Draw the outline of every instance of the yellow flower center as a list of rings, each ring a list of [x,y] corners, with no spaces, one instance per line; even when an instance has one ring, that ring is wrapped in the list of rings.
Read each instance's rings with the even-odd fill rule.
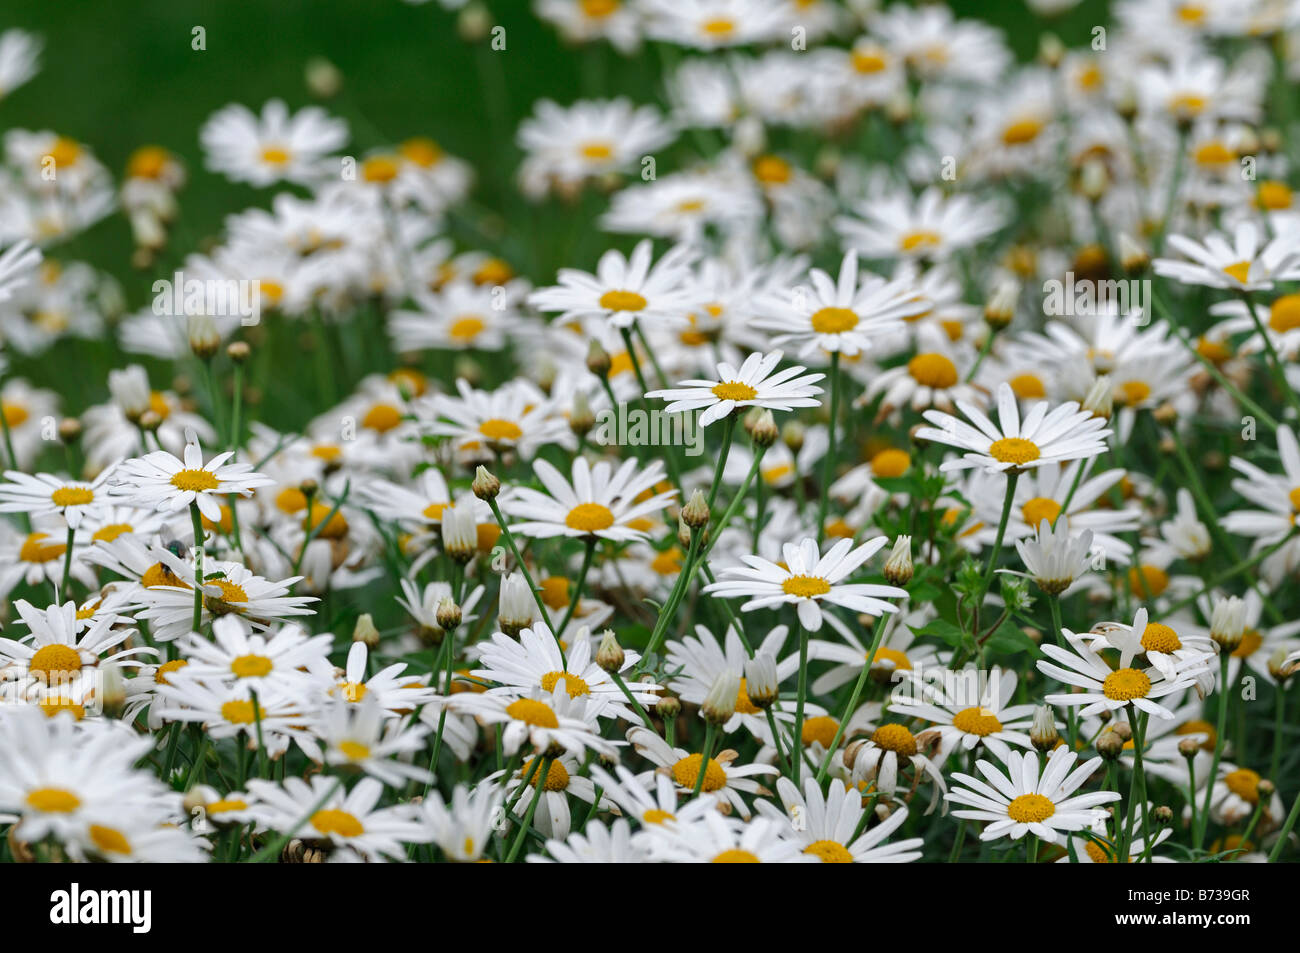
[[[1241,658],[1249,657],[1259,650],[1263,643],[1263,636],[1257,629],[1249,628],[1244,631],[1240,645],[1231,653],[1232,657]]]
[[[585,158],[596,161],[601,161],[608,160],[613,154],[613,144],[607,141],[590,141],[580,146],[579,151],[581,155]]]
[[[810,844],[803,853],[816,856],[824,863],[852,863],[853,859],[848,850],[841,844],[835,841],[821,840]]]
[[[1158,567],[1151,565],[1143,565],[1139,567],[1130,568],[1128,575],[1129,584],[1134,594],[1149,598],[1159,597],[1167,588],[1169,584],[1169,578],[1167,573]]]
[[[901,251],[908,252],[920,249],[924,250],[938,246],[942,240],[939,233],[929,230],[915,230],[904,235],[900,241]]]
[[[72,792],[65,789],[49,787],[36,789],[28,793],[26,800],[27,805],[37,811],[45,813],[70,813],[78,809],[81,804],[80,798]]]
[[[567,789],[569,782],[569,773],[559,759],[551,760],[544,783],[544,791],[563,791]],[[542,780],[538,775],[538,770],[535,766],[535,759],[530,759],[519,772],[520,777],[526,779],[533,775],[529,785],[536,789]]]
[[[923,353],[915,356],[907,363],[908,372],[918,384],[929,388],[944,389],[952,387],[958,382],[957,368],[950,359],[940,353]]]
[[[802,743],[806,746],[816,742],[820,744],[824,749],[829,749],[840,726],[837,720],[829,716],[817,716],[805,720],[802,730]]]
[[[870,466],[874,475],[881,478],[893,478],[903,476],[910,467],[910,456],[906,451],[890,448],[877,453],[870,459]]]
[[[29,672],[44,672],[48,674],[60,672],[75,672],[80,670],[82,666],[80,655],[76,650],[66,645],[58,644],[51,644],[43,647],[35,652],[29,663]]]
[[[1261,779],[1259,774],[1253,770],[1242,768],[1226,774],[1223,780],[1228,789],[1241,798],[1249,803],[1254,804],[1258,803],[1259,797],[1258,785]]]
[[[884,662],[891,662],[894,670],[912,670],[912,665],[905,653],[895,649],[884,646],[878,646],[872,663],[873,668],[882,666]]]
[[[793,172],[791,165],[785,160],[777,156],[767,155],[761,157],[754,163],[753,170],[756,179],[761,183],[768,185],[782,184],[788,182],[792,176]]]
[[[1243,284],[1247,282],[1251,266],[1251,262],[1247,261],[1240,261],[1224,267],[1222,270],[1231,277],[1237,281]]]
[[[741,849],[730,849],[720,853],[713,858],[709,863],[726,863],[730,864],[741,863],[760,863],[759,859],[756,855],[749,851]]]
[[[204,587],[216,587],[221,591],[218,596],[205,595],[205,603],[210,611],[229,611],[231,603],[248,603],[248,595],[242,587],[227,580],[219,579],[205,580]],[[214,609],[213,602],[221,603],[219,608]]]
[[[48,698],[40,703],[41,709],[47,718],[52,718],[62,713],[70,713],[75,721],[81,721],[85,715],[85,707],[72,698],[62,697],[60,698]]]
[[[735,29],[735,22],[728,18],[720,17],[705,21],[701,26],[702,31],[707,35],[714,37],[723,37],[731,35]]]
[[[107,524],[95,531],[92,535],[92,540],[97,541],[112,542],[124,533],[130,533],[134,532],[134,528],[129,524],[125,523]]]
[[[273,669],[273,662],[269,657],[253,654],[246,654],[231,660],[231,671],[237,678],[256,677],[263,677],[271,673]]]
[[[792,575],[782,583],[782,590],[787,594],[802,598],[811,598],[819,595],[823,595],[831,591],[831,587],[828,581],[822,577],[801,575]]]
[[[737,714],[754,715],[761,714],[762,710],[753,704],[747,693],[747,680],[742,676],[736,699],[735,710]]]
[[[1008,146],[1016,146],[1023,145],[1033,142],[1040,134],[1045,126],[1041,120],[1034,118],[1026,118],[1013,122],[1004,128],[1002,136],[1003,143]]]
[[[291,155],[288,150],[277,146],[268,146],[261,151],[262,158],[264,162],[274,165],[283,165],[290,161]]]
[[[232,700],[223,703],[220,710],[223,718],[231,724],[254,724],[264,714],[259,706],[255,706],[252,700]]]
[[[1169,102],[1170,111],[1179,116],[1193,117],[1201,113],[1209,103],[1206,97],[1193,93],[1182,93],[1172,97]]]
[[[175,659],[161,664],[155,671],[154,679],[156,684],[166,685],[170,684],[167,679],[167,675],[180,669],[190,664],[187,659]]]
[[[51,500],[57,507],[64,507],[90,504],[94,499],[94,494],[91,489],[82,487],[61,487],[51,493]]]
[[[1266,210],[1281,210],[1288,209],[1292,206],[1293,198],[1292,190],[1285,183],[1269,180],[1260,183],[1257,192],[1256,201],[1258,206]]]
[[[10,428],[14,428],[22,424],[28,419],[29,413],[23,406],[16,404],[4,402],[0,406],[0,412],[2,412],[5,422]]]
[[[397,427],[402,422],[402,413],[398,408],[390,404],[380,403],[372,406],[362,419],[362,426],[380,433],[384,433]]]
[[[191,492],[201,492],[215,490],[220,484],[212,472],[202,469],[182,469],[173,475],[170,480],[171,485],[182,491]]]
[[[49,535],[44,533],[32,533],[26,538],[19,551],[20,560],[30,563],[43,563],[52,561],[62,557],[66,550],[66,545],[52,542],[48,543],[43,542]]]
[[[368,688],[364,683],[358,682],[345,682],[339,686],[342,696],[346,702],[355,704],[361,702],[368,692]]]
[[[1148,652],[1170,653],[1181,648],[1182,644],[1175,630],[1167,625],[1156,623],[1149,623],[1145,629],[1141,641],[1142,648]]]
[[[675,815],[669,812],[655,808],[647,811],[642,815],[642,822],[648,824],[662,824],[668,821],[675,820]]]
[[[448,331],[449,336],[456,340],[466,342],[471,341],[485,330],[486,324],[481,318],[474,316],[461,316],[452,323]]]
[[[1046,394],[1046,389],[1041,379],[1036,374],[1024,373],[1010,379],[1009,385],[1016,396],[1021,399],[1045,398]]]
[[[681,571],[682,565],[682,551],[677,547],[672,547],[666,551],[656,554],[650,565],[652,570],[657,574],[663,576],[675,575]]]
[[[1021,465],[1035,461],[1040,458],[1040,451],[1037,445],[1031,441],[1020,438],[1002,438],[992,443],[989,449],[989,455],[999,462]]]
[[[506,712],[511,718],[534,727],[553,729],[559,728],[558,717],[548,705],[541,701],[533,699],[518,699],[506,707]]]
[[[354,762],[358,762],[363,761],[370,757],[370,748],[362,743],[351,740],[345,740],[338,743],[338,748],[341,753],[350,760]]]
[[[963,710],[954,715],[952,725],[964,733],[985,737],[1003,730],[999,720],[992,712],[980,707],[972,707]]]
[[[1300,294],[1289,294],[1278,297],[1271,305],[1268,323],[1270,330],[1279,333],[1284,333],[1300,328]]]
[[[916,754],[918,749],[916,739],[909,729],[902,725],[896,724],[888,724],[878,727],[870,739],[879,747],[888,751],[892,751],[903,756],[911,756]]]
[[[1107,699],[1122,701],[1146,697],[1151,688],[1151,681],[1145,673],[1133,668],[1124,668],[1116,671],[1107,676],[1103,684],[1103,693]]]
[[[693,790],[697,780],[703,755],[696,753],[681,759],[672,766],[672,775],[678,785]],[[710,757],[705,770],[701,791],[705,792],[717,791],[726,785],[726,774],[718,762]]]
[[[219,799],[208,804],[205,809],[208,816],[233,811],[239,811],[246,810],[248,806],[247,802],[241,799],[236,798],[234,799]]]
[[[319,527],[316,536],[327,539],[340,539],[348,534],[349,526],[340,509],[336,511],[334,506],[324,503],[313,503],[303,521],[302,526],[305,531],[310,532]]]
[[[1181,724],[1175,729],[1174,734],[1180,736],[1195,734],[1204,734],[1206,738],[1202,745],[1202,750],[1213,751],[1216,745],[1217,731],[1214,725],[1207,721],[1194,719]]]
[[[811,317],[811,324],[814,331],[820,334],[840,334],[851,330],[856,327],[859,322],[859,316],[851,309],[840,307],[824,307],[815,312]]]
[[[572,673],[566,672],[553,671],[543,675],[541,679],[541,686],[547,693],[552,692],[560,678],[564,680],[566,692],[570,698],[591,694],[588,685],[583,679]]]
[[[1107,842],[1105,847],[1090,839],[1085,846],[1085,850],[1089,858],[1095,863],[1116,863],[1115,849],[1114,845]]]
[[[593,19],[600,19],[610,16],[620,8],[620,0],[579,0],[579,5],[584,15]]]
[[[1040,794],[1026,794],[1017,797],[1008,806],[1007,811],[1010,818],[1019,823],[1039,823],[1049,818],[1055,814],[1055,805],[1051,800]]]
[[[443,157],[443,150],[437,143],[430,139],[422,137],[417,137],[404,141],[399,147],[399,152],[403,158],[423,167],[428,168],[437,164]]]
[[[128,840],[122,832],[116,829],[104,826],[92,824],[88,829],[91,839],[98,849],[103,852],[125,855],[131,855],[131,847]]]
[[[1219,140],[1211,140],[1198,147],[1195,151],[1194,156],[1197,163],[1206,166],[1221,166],[1236,161],[1237,155]]]
[[[1036,497],[1027,501],[1023,506],[1022,511],[1025,523],[1036,530],[1043,520],[1047,520],[1053,526],[1061,510],[1061,505],[1052,499],[1043,497]]]
[[[1122,383],[1115,388],[1114,397],[1117,403],[1128,406],[1137,406],[1150,397],[1152,390],[1148,384],[1139,380],[1129,380]]]
[[[364,826],[355,816],[345,811],[334,809],[326,809],[315,812],[311,819],[311,823],[322,835],[335,835],[347,838],[360,837],[365,831]]]
[[[851,56],[851,63],[854,70],[863,74],[872,74],[884,71],[888,65],[887,59],[878,52],[864,52],[854,51]]]
[[[599,300],[600,307],[613,311],[622,311],[633,312],[640,311],[648,306],[648,300],[639,293],[623,290],[610,290],[602,294]]]
[[[386,183],[396,178],[399,172],[398,162],[391,156],[380,155],[367,158],[362,165],[362,177],[364,181],[375,183]]]
[[[596,503],[582,503],[572,509],[565,518],[565,523],[569,528],[591,533],[607,529],[614,524],[614,517],[612,511],[606,506]]]
[[[479,427],[480,433],[490,441],[518,440],[523,435],[523,431],[518,425],[511,421],[498,418],[492,418],[483,421]]]
[[[160,177],[165,169],[170,157],[166,150],[157,146],[144,146],[133,152],[128,161],[127,173],[129,177],[156,179]]]
[[[154,588],[168,586],[188,589],[193,588],[181,580],[167,567],[161,563],[155,563],[142,574],[140,582],[146,588]]]
[[[719,400],[746,401],[755,399],[758,393],[756,389],[749,385],[741,382],[724,382],[716,385],[710,390]]]

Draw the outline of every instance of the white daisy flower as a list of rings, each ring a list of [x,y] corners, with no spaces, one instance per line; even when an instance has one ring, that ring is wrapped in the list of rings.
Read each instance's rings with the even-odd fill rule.
[[[584,456],[577,456],[572,463],[572,484],[549,462],[539,459],[534,462],[534,471],[547,492],[519,486],[506,511],[513,517],[522,517],[527,521],[510,526],[511,533],[541,539],[559,536],[600,538],[620,542],[647,539],[647,533],[632,526],[633,522],[663,508],[678,494],[675,489],[640,499],[643,493],[651,490],[664,479],[663,462],[657,459],[638,473],[639,461],[629,458],[613,473],[610,461],[602,460],[592,467]]]
[[[1253,221],[1245,220],[1237,224],[1231,238],[1217,231],[1206,236],[1203,243],[1179,234],[1171,234],[1166,241],[1169,247],[1183,255],[1186,260],[1159,258],[1151,262],[1154,273],[1188,284],[1201,285],[1229,291],[1242,292],[1272,289],[1275,281],[1290,281],[1300,278],[1300,231],[1292,230],[1278,235],[1261,245],[1260,229]]]
[[[562,657],[558,640],[545,624],[535,622],[532,627],[523,629],[516,639],[497,632],[482,646],[478,661],[481,667],[469,672],[472,676],[496,683],[499,687],[487,689],[490,694],[502,694],[517,697],[531,693],[538,688],[549,694],[562,684],[570,698],[601,698],[605,703],[597,714],[603,717],[616,717],[631,721],[638,717],[626,703],[626,697],[610,675],[593,661],[591,641],[584,636],[568,647],[567,657]],[[628,683],[628,689],[640,705],[654,707],[660,687],[644,681]],[[627,671],[635,664],[635,658],[627,657],[622,670]]]
[[[888,537],[880,536],[855,548],[851,539],[841,539],[823,556],[814,539],[806,538],[799,544],[786,544],[783,548],[785,567],[757,556],[741,556],[745,566],[724,569],[719,572],[719,581],[705,587],[703,591],[721,598],[752,597],[741,606],[743,612],[786,604],[796,604],[800,624],[811,633],[821,629],[823,618],[822,602],[843,607],[851,611],[874,616],[897,611],[897,606],[883,600],[887,598],[906,598],[906,591],[893,586],[873,584],[850,584],[842,582],[888,542]]]
[[[1037,669],[1067,685],[1078,687],[1085,691],[1048,694],[1044,699],[1050,704],[1066,707],[1082,707],[1080,714],[1086,716],[1105,710],[1116,711],[1129,705],[1162,719],[1173,719],[1173,712],[1152,700],[1183,691],[1193,685],[1205,665],[1197,665],[1193,670],[1173,669],[1167,674],[1155,665],[1142,669],[1132,667],[1134,656],[1143,651],[1142,639],[1131,628],[1126,632],[1117,632],[1106,641],[1108,646],[1118,645],[1120,649],[1119,668],[1114,668],[1077,634],[1062,628],[1061,633],[1074,652],[1044,642],[1040,650],[1053,661],[1039,660]],[[1145,610],[1139,610],[1135,624],[1140,620],[1145,631]]]
[[[645,397],[669,401],[665,413],[677,413],[705,409],[699,418],[700,427],[705,427],[740,408],[758,407],[789,412],[795,408],[820,406],[821,401],[815,397],[823,390],[813,385],[825,376],[819,373],[799,376],[806,368],[796,365],[772,374],[784,355],[778,350],[765,355],[756,352],[749,355],[738,369],[724,361],[717,365],[718,380],[689,380],[680,382],[676,388],[648,392]]]
[[[887,844],[883,842],[907,820],[908,812],[903,806],[894,810],[887,819],[856,836],[865,811],[861,792],[855,788],[847,788],[840,778],[833,779],[826,795],[814,778],[805,778],[802,794],[790,780],[783,777],[777,780],[777,795],[785,809],[784,813],[767,801],[758,803],[759,814],[788,825],[787,837],[800,845],[804,854],[818,858],[824,863],[908,863],[921,858],[922,838],[910,838]]]
[[[702,797],[679,803],[679,790],[673,778],[664,773],[656,772],[652,775],[639,777],[621,765],[615,765],[616,778],[598,764],[592,764],[590,773],[602,791],[628,817],[634,819],[641,829],[660,824],[688,823],[699,818],[702,814],[717,810],[717,802],[712,798]]]
[[[750,816],[750,809],[741,795],[761,792],[758,776],[778,774],[778,769],[773,765],[758,763],[739,765],[732,763],[739,757],[738,752],[728,749],[712,755],[704,766],[704,778],[700,784],[701,796],[716,804],[725,803],[746,819]],[[639,779],[647,782],[650,775],[663,773],[672,778],[678,791],[690,797],[699,779],[702,761],[701,753],[690,753],[685,749],[671,746],[657,734],[642,727],[632,727],[626,736],[638,754],[653,764],[656,770],[643,773]]]
[[[545,846],[551,857],[531,853],[526,860],[531,863],[595,863],[602,864],[619,863],[638,864],[652,862],[644,839],[632,834],[627,821],[619,818],[608,828],[598,820],[589,821],[581,831],[571,832],[565,840],[548,839]]]
[[[659,40],[703,50],[709,50],[760,43],[775,39],[784,32],[788,13],[781,0],[702,0],[686,5],[676,3],[671,0],[642,0],[640,6],[645,17],[647,35]]]
[[[310,730],[321,743],[322,751],[311,752],[307,745],[301,745],[313,759],[341,769],[359,771],[391,787],[400,788],[409,781],[428,782],[432,776],[428,770],[404,761],[425,749],[429,728],[424,724],[390,717],[374,694],[353,705],[341,699],[325,700],[309,723]]]
[[[309,106],[292,115],[283,101],[276,99],[265,103],[260,118],[244,105],[230,104],[209,118],[200,131],[200,141],[204,149],[208,168],[238,182],[264,187],[280,181],[308,184],[319,179],[324,171],[323,160],[348,142],[348,130],[345,121],[330,117],[321,107]]]
[[[12,482],[0,485],[0,512],[23,512],[34,518],[55,513],[63,517],[69,528],[76,529],[88,513],[109,495],[105,487],[117,464],[110,464],[90,482],[66,480],[54,475],[45,473],[30,475],[17,471],[5,471],[5,477]]]
[[[766,818],[758,818],[747,823],[711,811],[692,824],[657,828],[647,842],[652,857],[658,860],[676,863],[815,863],[817,859],[813,855],[801,853],[799,843],[786,835],[788,824]]]
[[[157,451],[122,462],[116,473],[117,484],[112,491],[127,501],[169,513],[180,511],[194,502],[203,516],[215,523],[222,521],[221,499],[231,494],[250,496],[256,487],[274,484],[270,477],[254,472],[251,464],[225,462],[235,455],[233,451],[222,452],[204,464],[202,451],[196,437],[186,443],[182,460],[165,451]]]
[[[687,313],[695,307],[690,292],[691,277],[689,267],[696,253],[687,245],[674,246],[652,265],[653,245],[649,238],[638,243],[628,259],[612,248],[601,255],[595,275],[573,269],[560,269],[557,278],[559,285],[538,289],[529,296],[528,303],[544,312],[560,312],[560,323],[603,319],[616,328],[629,328],[636,322],[651,326],[687,324]]]
[[[614,805],[598,791],[592,780],[579,774],[580,761],[569,755],[562,755],[550,760],[545,779],[539,776],[541,769],[535,754],[505,781],[507,801],[513,800],[512,812],[521,820],[526,817],[534,798],[541,798],[533,813],[532,824],[544,837],[561,839],[568,836],[572,825],[572,816],[569,803],[570,796],[604,811],[613,809]],[[487,780],[500,780],[499,776],[493,775]]]
[[[1015,546],[1026,569],[1024,574],[1005,569],[997,571],[1032,578],[1039,588],[1050,595],[1058,595],[1068,590],[1076,580],[1087,574],[1094,562],[1093,535],[1089,529],[1075,536],[1070,535],[1069,518],[1061,518],[1055,531],[1046,518],[1040,522],[1035,539],[1016,540]]]
[[[483,455],[489,450],[514,450],[525,459],[531,459],[542,446],[553,445],[573,449],[574,438],[566,420],[553,403],[532,382],[515,378],[492,391],[479,391],[459,377],[455,383],[459,397],[443,394],[434,397],[429,407],[433,422],[426,426],[431,434],[451,437],[458,450]]]
[[[908,257],[942,260],[998,231],[1005,224],[1005,213],[996,202],[978,200],[968,195],[945,196],[938,187],[930,187],[914,199],[910,193],[898,191],[872,197],[853,207],[857,217],[843,216],[836,219],[835,225],[845,241],[868,259]]]
[[[485,849],[491,844],[493,834],[504,821],[502,808],[503,790],[499,785],[483,782],[472,789],[462,784],[457,784],[452,791],[451,803],[447,804],[436,789],[431,790],[420,806],[423,821],[428,829],[431,841],[438,846],[449,860],[460,862],[475,862],[481,858]]]
[[[118,625],[119,616],[108,614],[91,623],[83,633],[75,603],[71,601],[39,610],[26,600],[19,599],[12,604],[29,633],[20,640],[0,637],[0,667],[15,663],[24,667],[28,674],[40,673],[47,681],[74,676],[83,669],[100,665],[105,655],[111,651],[114,664],[137,666],[143,664],[132,656],[157,654],[151,648],[141,647],[123,650],[117,647],[136,634],[135,629]]]
[[[970,684],[959,671],[954,679],[939,684],[924,682],[924,700],[891,700],[890,710],[893,714],[925,720],[931,724],[940,741],[933,759],[940,765],[955,751],[970,751],[981,745],[1005,762],[1011,753],[1010,744],[1027,749],[1030,745],[1029,729],[1035,709],[1033,704],[1010,705],[1018,680],[1015,672],[995,667],[988,673],[986,685]]]
[[[240,683],[260,692],[267,688],[284,695],[304,688],[305,668],[310,662],[326,658],[332,646],[332,636],[325,634],[311,636],[292,623],[275,631],[255,632],[237,615],[229,614],[214,618],[212,625],[212,638],[192,632],[180,642],[180,649],[187,662],[186,675],[233,684]]]
[[[5,98],[36,75],[39,70],[39,62],[43,41],[39,36],[17,28],[13,28],[0,33],[0,100]]]
[[[485,725],[503,725],[502,744],[506,755],[514,755],[526,741],[544,755],[555,746],[579,758],[589,749],[604,757],[616,757],[616,747],[598,734],[597,719],[606,703],[603,699],[570,698],[563,685],[557,682],[554,691],[548,694],[539,690],[530,697],[469,692],[456,695],[448,703],[449,710],[472,715]]]
[[[953,773],[953,781],[966,786],[955,788],[945,796],[947,800],[971,808],[951,811],[954,817],[989,822],[979,836],[982,841],[992,840],[1005,836],[1018,840],[1028,832],[1049,843],[1056,843],[1060,832],[1083,830],[1106,817],[1100,805],[1120,800],[1119,792],[1102,791],[1072,796],[1102,764],[1101,758],[1093,758],[1071,771],[1078,758],[1077,753],[1060,746],[1050,754],[1044,767],[1035,753],[1010,752],[1005,773],[987,761],[979,760],[975,766],[989,783],[963,773]]]
[[[406,844],[428,842],[430,835],[427,827],[419,821],[414,808],[409,805],[377,807],[385,789],[379,780],[364,777],[348,792],[332,778],[316,775],[308,782],[296,777],[286,778],[281,785],[259,779],[250,779],[248,789],[258,800],[256,808],[260,821],[269,829],[284,833],[297,830],[302,837],[326,841],[332,846],[349,848],[371,861],[406,860]]]
[[[995,426],[983,412],[965,401],[957,401],[958,408],[975,426],[940,411],[928,410],[923,416],[935,426],[918,428],[916,438],[956,447],[966,451],[961,458],[948,460],[940,466],[944,472],[978,466],[990,472],[1021,471],[1057,462],[1096,456],[1106,449],[1105,438],[1111,435],[1104,419],[1081,410],[1075,402],[1066,402],[1049,411],[1048,401],[1038,401],[1029,409],[1022,422],[1013,390],[1005,382],[999,385],[997,396],[999,425]]]

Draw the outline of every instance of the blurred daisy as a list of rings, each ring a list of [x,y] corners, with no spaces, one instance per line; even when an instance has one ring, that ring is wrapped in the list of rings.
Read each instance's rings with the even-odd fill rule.
[[[200,141],[205,151],[208,168],[238,182],[264,187],[279,181],[308,184],[319,179],[325,171],[323,160],[349,140],[346,122],[329,116],[321,107],[307,107],[292,116],[283,101],[277,99],[266,102],[260,117],[243,105],[229,104],[209,118],[200,131]]]
[[[38,36],[20,29],[14,28],[0,33],[0,101],[35,76],[39,69],[39,60],[43,42]]]
[[[56,513],[63,517],[69,528],[76,529],[87,515],[108,496],[105,485],[113,475],[116,464],[110,464],[90,482],[70,481],[45,473],[30,475],[17,471],[5,471],[5,477],[12,482],[0,485],[0,512],[23,512],[34,518]]]
[[[688,246],[678,245],[671,249],[652,265],[653,244],[647,238],[636,245],[629,259],[612,249],[601,255],[595,275],[567,268],[558,271],[558,285],[537,290],[528,297],[529,304],[544,312],[561,312],[558,322],[604,319],[615,328],[629,328],[637,321],[653,326],[685,324],[692,305],[688,291],[691,276],[688,267],[695,254]]]
[[[634,522],[663,508],[676,496],[676,489],[644,496],[664,479],[662,462],[656,459],[639,473],[640,461],[628,459],[614,472],[608,460],[602,460],[593,467],[580,454],[572,463],[572,484],[549,462],[539,459],[534,462],[534,471],[547,493],[520,486],[508,507],[509,515],[526,521],[510,526],[511,533],[542,539],[559,536],[576,537],[592,536],[619,542],[646,539],[647,533],[632,526]]]
[[[447,859],[458,862],[477,862],[491,843],[493,835],[505,822],[502,808],[503,792],[500,786],[483,782],[472,789],[463,784],[457,784],[453,790],[450,804],[445,802],[435,787],[420,805],[423,820],[430,834],[430,838],[443,852]]]
[[[1151,262],[1154,273],[1185,283],[1238,292],[1272,289],[1274,281],[1288,281],[1300,278],[1300,233],[1294,230],[1279,234],[1261,246],[1259,228],[1253,221],[1241,221],[1230,238],[1217,232],[1208,235],[1202,243],[1178,234],[1171,234],[1166,241],[1169,247],[1183,255],[1186,260],[1159,258]]]

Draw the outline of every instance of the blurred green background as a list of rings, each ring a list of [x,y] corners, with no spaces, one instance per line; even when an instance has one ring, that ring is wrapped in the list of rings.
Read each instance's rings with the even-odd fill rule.
[[[275,191],[233,185],[203,169],[196,136],[203,121],[223,105],[238,101],[258,111],[266,100],[280,96],[295,109],[312,101],[304,82],[304,65],[314,55],[328,59],[345,74],[343,93],[324,105],[350,123],[354,153],[416,135],[428,135],[475,166],[479,179],[474,198],[482,207],[507,216],[519,208],[510,176],[517,160],[512,132],[537,98],[550,97],[564,104],[582,96],[630,95],[641,102],[656,99],[660,63],[653,45],[634,58],[623,58],[601,43],[578,55],[532,14],[528,0],[490,1],[491,21],[506,27],[507,51],[500,55],[457,35],[457,17],[434,2],[416,6],[395,0],[223,0],[203,3],[180,0],[5,0],[0,27],[18,26],[40,33],[46,41],[41,74],[0,103],[0,128],[52,129],[88,144],[118,177],[132,149],[147,143],[161,144],[184,158],[191,178],[181,195],[182,216],[174,234],[181,253],[219,230],[223,217],[253,204],[266,204]],[[83,258],[123,279],[132,308],[144,304],[151,275],[132,274],[130,233],[121,217],[112,217],[55,254]],[[958,15],[983,18],[1000,26],[1022,60],[1034,56],[1041,28],[1020,0],[954,0]],[[1089,0],[1050,25],[1070,45],[1086,42],[1091,25],[1104,21],[1105,0]],[[594,209],[549,207],[539,212],[545,219],[587,217]],[[200,25],[206,30],[206,51],[191,49],[192,29]],[[538,264],[543,272],[563,259],[549,253]]]

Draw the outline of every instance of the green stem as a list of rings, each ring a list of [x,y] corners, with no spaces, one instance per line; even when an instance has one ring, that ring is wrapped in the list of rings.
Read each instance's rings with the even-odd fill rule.
[[[1225,741],[1227,716],[1229,705],[1228,670],[1230,658],[1230,653],[1220,651],[1220,681],[1219,686],[1220,694],[1215,747],[1210,770],[1206,783],[1206,791],[1201,811],[1201,823],[1193,846],[1197,849],[1201,848],[1209,823],[1213,790]]]
[[[59,599],[65,601],[71,598],[70,587],[72,556],[73,552],[75,531],[73,527],[69,525],[67,531],[61,587],[59,593]]]
[[[535,760],[540,762],[540,769],[534,764],[534,774],[540,771],[537,788],[534,792],[517,836],[506,859],[506,863],[513,863],[518,855],[531,825],[539,801],[544,794],[545,780],[549,777],[550,759],[538,756]],[[530,783],[531,779],[525,782],[525,786]]]
[[[587,537],[584,559],[578,580],[569,604],[561,622],[556,631],[557,637],[564,632],[575,611],[577,606],[580,602],[586,579],[593,561],[594,554],[599,538],[593,535]]]
[[[869,676],[875,657],[882,642],[886,627],[884,613],[876,618],[873,640],[866,657],[864,666],[858,677],[831,744],[815,778],[819,786],[823,783],[828,773],[835,752],[846,730],[847,723],[856,708],[866,681]]]
[[[693,791],[693,797],[698,797],[701,791],[710,761],[717,728],[712,722],[707,722],[705,740],[701,755],[701,760]]]
[[[802,623],[796,620],[796,625],[799,648],[799,662],[795,725],[792,740],[792,744],[796,753],[792,757],[792,779],[797,789],[800,782],[802,761],[803,731],[807,690],[807,672],[808,634]]]
[[[202,525],[202,517],[196,502],[191,502],[190,507],[195,540],[194,545],[195,571],[194,600],[192,624],[192,632],[200,632],[201,617],[203,604],[203,590],[204,576],[203,572],[205,536]]]

